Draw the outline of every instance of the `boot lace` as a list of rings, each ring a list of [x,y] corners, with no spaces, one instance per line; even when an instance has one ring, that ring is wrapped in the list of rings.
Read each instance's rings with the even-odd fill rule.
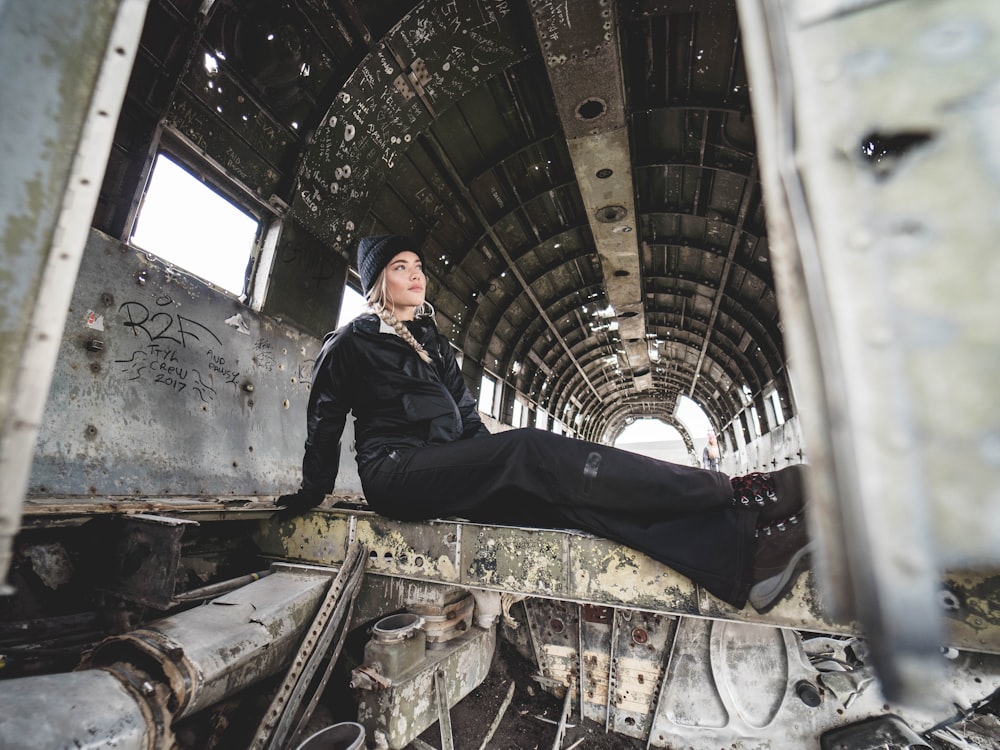
[[[776,502],[777,498],[770,475],[765,473],[757,472],[738,477],[734,477],[731,481],[734,494],[734,504],[740,504],[748,509],[754,506],[762,508],[767,504]]]

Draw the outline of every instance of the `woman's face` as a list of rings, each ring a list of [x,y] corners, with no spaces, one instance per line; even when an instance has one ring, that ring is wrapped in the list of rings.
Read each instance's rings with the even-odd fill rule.
[[[397,318],[403,320],[413,320],[414,310],[425,302],[426,281],[419,256],[410,251],[403,251],[394,256],[385,268],[386,304]]]

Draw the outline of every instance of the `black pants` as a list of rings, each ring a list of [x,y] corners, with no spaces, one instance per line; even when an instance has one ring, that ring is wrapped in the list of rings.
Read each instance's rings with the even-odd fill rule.
[[[730,480],[725,474],[659,461],[627,451],[528,428],[440,445],[396,451],[360,466],[360,474],[367,502],[377,513],[403,521],[455,516],[476,522],[583,530],[632,547],[669,566],[733,606],[743,607],[751,583],[756,514],[733,508]]]

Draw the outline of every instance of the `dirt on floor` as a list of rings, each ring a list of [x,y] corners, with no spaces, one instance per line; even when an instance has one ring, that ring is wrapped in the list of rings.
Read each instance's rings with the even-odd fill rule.
[[[454,747],[458,750],[546,750],[554,749],[565,701],[542,690],[533,678],[534,666],[504,640],[498,639],[492,667],[482,684],[451,709],[451,718]],[[613,733],[606,733],[603,726],[588,720],[581,721],[578,710],[571,710],[559,750],[645,750],[646,743]],[[418,738],[435,748],[441,748],[439,727],[436,723]],[[515,691],[495,730],[483,746],[491,727],[504,704],[512,684]],[[412,743],[406,750],[422,750]]]
[[[564,700],[543,690],[533,676],[537,672],[534,664],[523,656],[514,645],[498,637],[490,670],[482,683],[450,710],[453,746],[457,750],[645,750],[645,743],[614,733],[606,733],[603,726],[591,721],[581,721],[578,708],[572,711],[566,721],[562,742],[555,744],[563,711]],[[305,735],[336,722],[355,721],[354,698],[346,691],[333,688],[317,708]],[[427,750],[428,746],[437,750],[442,748],[439,723],[435,722],[415,742],[408,745],[405,750]],[[346,675],[331,681],[346,684]],[[508,701],[512,684],[513,693]]]

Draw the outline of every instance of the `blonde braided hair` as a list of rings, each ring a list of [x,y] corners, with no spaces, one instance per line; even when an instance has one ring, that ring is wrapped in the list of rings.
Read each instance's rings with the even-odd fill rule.
[[[398,320],[386,304],[387,291],[385,284],[385,275],[383,270],[376,279],[366,299],[375,314],[387,325],[393,328],[397,335],[409,344],[426,364],[432,364],[431,357],[424,347],[419,343],[402,321]],[[429,311],[418,317],[433,317],[433,308],[425,301],[423,306],[428,307]]]

